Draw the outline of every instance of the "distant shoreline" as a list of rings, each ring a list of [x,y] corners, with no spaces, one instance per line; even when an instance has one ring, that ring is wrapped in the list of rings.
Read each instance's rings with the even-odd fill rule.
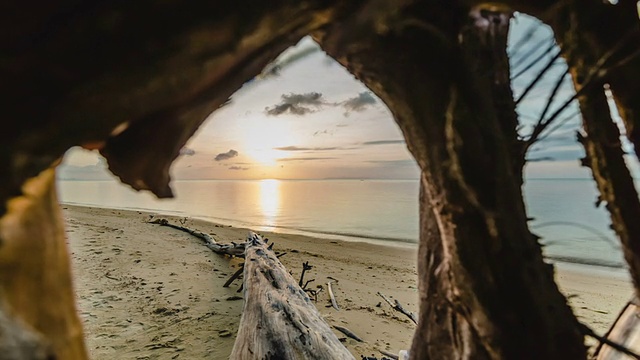
[[[363,242],[378,245],[414,249],[418,247],[418,242],[410,239],[369,236],[365,234],[360,234],[333,232],[324,232],[301,228],[297,228],[282,226],[267,226],[259,224],[253,224],[232,219],[201,216],[187,216],[184,212],[176,211],[159,210],[150,208],[116,207],[102,206],[69,202],[63,202],[60,204],[65,205],[90,208],[97,208],[128,211],[138,211],[158,213],[161,217],[163,215],[171,216],[186,217],[211,223],[225,226],[244,227],[278,234],[308,236],[328,240],[337,240],[351,242]],[[555,255],[551,255],[544,258],[555,263],[560,263],[618,270],[625,270],[627,263],[619,262],[612,262],[604,260]]]

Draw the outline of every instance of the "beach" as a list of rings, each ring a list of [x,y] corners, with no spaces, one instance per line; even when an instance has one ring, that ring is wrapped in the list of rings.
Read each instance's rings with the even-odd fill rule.
[[[214,254],[195,237],[173,229],[148,223],[150,219],[163,218],[209,234],[222,243],[244,241],[249,230],[227,225],[148,212],[63,205],[72,260],[79,311],[84,327],[87,344],[92,359],[224,359],[230,355],[242,310],[242,303],[239,279],[226,289],[222,286],[238,268],[242,260]],[[348,338],[344,343],[357,359],[362,355],[379,355],[379,349],[394,353],[409,348],[415,325],[406,317],[392,309],[376,292],[380,292],[399,301],[408,311],[417,311],[416,247],[407,246],[390,246],[371,243],[334,240],[295,235],[259,232],[275,243],[274,250],[285,254],[279,259],[297,280],[305,261],[314,267],[305,275],[305,279],[316,279],[308,286],[324,285],[325,291],[319,293],[316,305],[328,323],[348,328],[366,341],[361,343]],[[632,285],[627,275],[622,271],[596,267],[558,264],[555,277],[579,319],[601,334],[605,332],[632,294]],[[331,308],[325,286],[328,281],[333,281],[333,288],[340,310]],[[335,332],[341,339],[345,335]]]

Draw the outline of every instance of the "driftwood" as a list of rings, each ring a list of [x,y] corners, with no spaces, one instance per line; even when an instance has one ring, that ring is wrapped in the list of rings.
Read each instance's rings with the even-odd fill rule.
[[[393,309],[403,314],[409,318],[414,324],[418,324],[417,323],[416,315],[404,309],[403,307],[397,299],[392,300],[380,292],[376,293],[383,298]]]
[[[271,250],[269,250],[260,236],[250,233],[246,244],[244,274],[244,307],[235,344],[230,359],[355,359],[348,350],[343,346],[305,293]]]
[[[340,310],[334,295],[331,284],[333,282],[329,281],[327,284],[327,287],[330,298],[332,305],[336,310]]]
[[[207,234],[182,226],[169,223],[167,219],[157,219],[149,222],[150,223],[169,227],[189,233],[189,234],[198,238],[203,241],[204,245],[216,253],[240,257],[244,257],[245,248],[245,244],[243,243],[220,244],[212,237]]]
[[[224,287],[229,287],[233,281],[239,277],[242,274],[243,270],[243,264],[227,281],[223,286]]]
[[[360,338],[360,337],[350,330],[344,327],[334,325],[334,328],[342,333],[348,337],[353,339],[359,342],[364,342],[364,340]]]

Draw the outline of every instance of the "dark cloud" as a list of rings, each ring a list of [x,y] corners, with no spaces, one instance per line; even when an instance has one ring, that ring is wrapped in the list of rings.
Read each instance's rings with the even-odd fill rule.
[[[281,158],[276,160],[280,162],[300,161],[308,161],[327,160],[333,160],[337,158],[331,157],[300,157],[296,158]]]
[[[195,150],[185,147],[184,147],[180,150],[179,154],[183,156],[191,156],[195,154],[196,153]]]
[[[377,101],[370,92],[364,92],[360,93],[356,96],[340,102],[332,103],[325,101],[322,94],[317,92],[308,92],[310,93],[296,94],[292,93],[288,94],[283,94],[281,103],[265,108],[266,114],[275,116],[287,113],[300,116],[317,111],[326,106],[335,107],[340,106],[345,109],[344,115],[347,116],[352,112],[361,112],[365,110],[369,107],[376,104]]]
[[[250,169],[247,167],[236,166],[232,166],[227,169],[232,170],[239,170],[243,171],[248,170]]]
[[[346,111],[345,115],[351,112],[360,112],[366,110],[366,108],[372,105],[376,104],[376,100],[370,92],[360,92],[357,96],[347,99],[339,104],[344,107]]]
[[[291,114],[301,116],[315,111],[323,105],[327,104],[322,97],[322,94],[317,92],[309,92],[311,93],[297,94],[291,93],[282,95],[282,102],[270,108],[265,109],[266,114],[274,116],[280,115],[288,112]],[[315,109],[311,108],[310,106],[317,108]]]
[[[364,145],[379,145],[398,144],[404,144],[405,142],[405,140],[379,140],[375,141],[371,141],[361,143]]]
[[[230,159],[234,157],[238,156],[238,152],[235,150],[232,149],[225,153],[221,153],[217,155],[216,154],[215,161],[222,161]]]
[[[332,150],[336,150],[340,148],[336,147],[306,147],[290,146],[287,146],[283,147],[279,147],[273,148],[274,150],[289,151],[315,151]]]

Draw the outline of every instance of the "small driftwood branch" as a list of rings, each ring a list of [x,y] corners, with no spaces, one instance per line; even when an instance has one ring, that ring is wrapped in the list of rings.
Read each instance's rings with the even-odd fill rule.
[[[342,344],[305,293],[275,255],[258,235],[250,232],[246,246],[244,273],[244,307],[235,343],[230,360],[258,359],[354,359],[353,355]]]
[[[303,289],[305,289],[308,282],[305,285],[304,280],[304,278],[305,272],[312,269],[314,267],[310,265],[309,264],[308,260],[307,262],[303,262],[303,268],[301,274],[300,279],[298,283]],[[304,283],[304,287],[303,285]]]
[[[403,308],[403,307],[400,302],[396,299],[393,301],[389,298],[380,292],[376,293],[383,298],[393,309],[403,314],[409,318],[414,324],[417,324],[417,319],[415,314],[410,312]]]
[[[230,286],[232,282],[240,276],[243,272],[244,266],[243,268],[243,264],[227,281],[223,286],[225,288]]]
[[[217,254],[222,254],[241,257],[244,257],[245,247],[245,243],[238,244],[234,243],[230,244],[221,244],[215,241],[215,239],[207,234],[178,225],[171,224],[167,219],[157,219],[149,222],[150,223],[173,228],[187,233],[198,238],[203,241],[204,245]]]
[[[388,357],[393,360],[399,360],[399,356],[395,354],[379,349],[378,351],[385,356]]]
[[[344,327],[334,325],[334,328],[342,333],[346,336],[355,340],[359,342],[365,342],[361,338],[350,330]]]
[[[332,305],[336,310],[340,310],[334,295],[331,284],[333,283],[330,280],[327,284],[328,291]]]

